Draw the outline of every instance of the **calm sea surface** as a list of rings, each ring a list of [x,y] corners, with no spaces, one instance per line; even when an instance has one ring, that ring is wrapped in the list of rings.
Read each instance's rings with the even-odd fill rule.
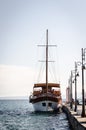
[[[49,114],[35,113],[33,112],[33,108],[31,104],[29,104],[28,100],[0,100],[0,130],[71,130],[66,116],[64,113],[56,114],[52,113],[54,114],[47,113]]]

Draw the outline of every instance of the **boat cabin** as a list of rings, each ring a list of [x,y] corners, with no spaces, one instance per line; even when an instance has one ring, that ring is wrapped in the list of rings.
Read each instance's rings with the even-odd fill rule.
[[[60,96],[61,95],[60,88],[60,84],[52,83],[48,83],[48,89],[47,91],[46,83],[40,83],[38,84],[34,84],[33,91],[33,95],[36,96],[38,95],[47,93],[47,92],[52,94],[56,96]]]

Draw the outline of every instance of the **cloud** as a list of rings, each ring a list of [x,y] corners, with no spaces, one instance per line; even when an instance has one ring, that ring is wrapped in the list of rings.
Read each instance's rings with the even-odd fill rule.
[[[28,96],[29,94],[32,90],[34,82],[34,75],[36,71],[33,70],[33,68],[25,67],[12,66],[8,65],[0,65],[0,97],[13,96]]]

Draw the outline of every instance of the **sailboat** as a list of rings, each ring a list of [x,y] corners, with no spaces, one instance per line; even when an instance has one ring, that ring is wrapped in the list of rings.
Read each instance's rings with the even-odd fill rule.
[[[45,60],[46,64],[46,82],[44,83],[38,83],[34,84],[33,89],[33,93],[31,94],[29,98],[29,102],[33,104],[34,110],[35,111],[39,111],[43,112],[54,111],[59,110],[58,108],[61,106],[62,102],[61,94],[60,85],[59,83],[49,83],[48,80],[48,45],[49,47],[48,42],[48,28],[46,31],[46,46],[45,44],[46,50],[46,62]]]

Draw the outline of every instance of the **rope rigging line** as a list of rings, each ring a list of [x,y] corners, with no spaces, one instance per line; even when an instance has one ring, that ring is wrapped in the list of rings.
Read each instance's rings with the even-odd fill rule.
[[[56,47],[56,45],[51,45],[50,40],[49,38],[49,48],[50,48],[48,52],[48,56],[49,58],[48,62],[52,62],[48,64],[49,68],[48,66],[49,79],[50,78],[55,82],[57,82],[59,80],[60,82],[59,78],[60,80],[59,67],[59,63],[57,66],[56,62],[57,63],[56,61],[58,61],[58,52],[57,54],[58,50],[57,50],[55,55],[55,50],[54,52],[52,48],[54,47],[52,46]],[[39,43],[42,43],[37,46],[43,47],[41,52],[42,56],[41,54],[43,60],[42,61],[39,71],[37,78],[37,81],[40,82],[42,82],[40,81],[44,78],[42,77],[45,76],[45,70],[46,68],[44,63],[43,65],[43,61],[45,64],[46,58],[45,59],[46,54],[45,56],[46,52],[45,54],[46,48],[46,44],[44,40],[45,33],[44,35],[43,33],[43,36],[41,38]],[[36,55],[39,56],[39,55],[40,54]],[[38,51],[37,52],[38,54]]]
[[[39,72],[37,78],[37,82],[40,82],[42,80],[45,66],[43,63],[43,61],[40,66]],[[45,34],[43,34],[38,45],[40,47],[42,47],[41,45],[44,45],[44,38]],[[45,59],[45,54],[44,56],[45,52],[45,45],[43,50],[43,48],[42,49],[41,53],[42,55],[41,54],[42,59]],[[42,60],[38,61],[41,62],[41,61]],[[40,55],[39,53],[38,56]],[[42,44],[40,44],[40,43],[41,43]]]
[[[55,64],[56,63],[56,60],[54,60],[54,62],[51,62],[51,64],[49,64],[49,71],[50,71],[51,76],[53,78],[53,80],[57,82],[57,71],[56,71],[56,65]],[[51,59],[55,59],[55,56],[54,55],[51,56],[51,53],[50,52],[52,52],[52,51],[49,51],[49,56]],[[52,61],[52,60],[51,60]]]
[[[40,69],[37,80],[38,84],[42,79],[43,74],[44,70],[44,66],[42,62]]]

